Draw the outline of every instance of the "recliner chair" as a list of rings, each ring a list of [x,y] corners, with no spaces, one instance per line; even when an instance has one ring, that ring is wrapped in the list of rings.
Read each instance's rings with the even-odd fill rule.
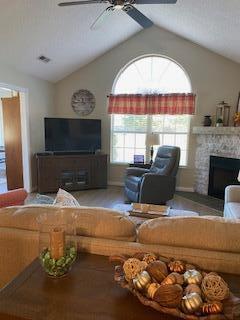
[[[175,190],[176,184],[176,175],[178,170],[180,157],[180,148],[173,146],[161,146],[158,150],[154,161],[150,169],[146,169],[134,167],[130,167],[126,169],[125,186],[125,195],[127,199],[127,202],[135,202],[155,204],[165,204],[169,200],[173,198]]]

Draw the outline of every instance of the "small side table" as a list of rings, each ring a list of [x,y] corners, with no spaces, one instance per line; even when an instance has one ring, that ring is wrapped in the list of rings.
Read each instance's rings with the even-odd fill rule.
[[[151,165],[152,164],[146,163],[142,163],[144,164],[138,163],[129,163],[129,167],[135,167],[147,169],[150,169]]]

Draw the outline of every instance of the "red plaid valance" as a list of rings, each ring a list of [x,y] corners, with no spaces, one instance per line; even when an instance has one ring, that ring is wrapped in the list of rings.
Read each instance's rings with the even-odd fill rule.
[[[109,98],[108,113],[113,114],[133,114],[137,115],[148,114],[168,114],[172,115],[189,114],[191,115],[195,113],[195,102],[196,94],[176,94],[151,94],[147,95],[135,94],[130,94],[110,95]]]

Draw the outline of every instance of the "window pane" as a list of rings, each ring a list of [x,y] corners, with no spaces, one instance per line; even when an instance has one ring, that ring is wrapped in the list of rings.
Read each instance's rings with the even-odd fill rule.
[[[174,146],[175,144],[175,135],[173,134],[164,134],[163,137],[163,144],[165,145],[169,145]]]
[[[128,148],[130,147],[131,149],[131,147],[134,148],[135,142],[135,134],[133,133],[127,133],[129,134],[125,134],[125,147]]]
[[[124,135],[121,133],[114,133],[113,135],[112,146],[115,147],[124,147]]]
[[[162,132],[163,130],[163,126],[164,116],[162,115],[155,115],[153,116],[152,117],[152,131],[155,132]]]
[[[135,61],[126,67],[124,71],[120,74],[115,84],[114,93],[117,94],[124,93],[122,94],[137,93],[187,93],[191,92],[191,85],[189,81],[188,77],[183,69],[176,63],[170,59],[165,57],[155,56],[146,56],[148,57],[143,57]]]
[[[145,148],[145,146],[146,134],[136,134],[136,148]]]
[[[187,164],[187,151],[183,151],[181,150],[180,165],[181,166],[186,166]]]
[[[132,163],[134,159],[134,149],[132,148],[125,148],[124,157],[124,162]]]
[[[124,162],[124,149],[122,148],[113,148],[112,161],[115,162]]]
[[[180,115],[176,117],[176,132],[188,132],[189,130],[189,123],[190,119],[189,116],[185,115]]]
[[[175,132],[176,128],[175,124],[176,122],[175,116],[165,116],[164,121],[164,132]]]
[[[176,134],[176,146],[178,146],[182,149],[180,150],[186,150],[187,148],[187,134]]]
[[[113,122],[113,130],[116,131],[123,131],[124,129],[124,117],[126,116],[122,115],[114,115],[112,116]]]

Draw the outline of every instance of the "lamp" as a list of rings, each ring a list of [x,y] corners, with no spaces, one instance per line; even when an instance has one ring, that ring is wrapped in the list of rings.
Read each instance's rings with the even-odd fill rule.
[[[153,147],[154,145],[158,145],[160,144],[159,139],[159,134],[153,133],[146,135],[146,140],[145,142],[146,146],[150,146],[150,164],[154,163],[153,162],[152,157],[153,159],[153,154],[154,150]]]

